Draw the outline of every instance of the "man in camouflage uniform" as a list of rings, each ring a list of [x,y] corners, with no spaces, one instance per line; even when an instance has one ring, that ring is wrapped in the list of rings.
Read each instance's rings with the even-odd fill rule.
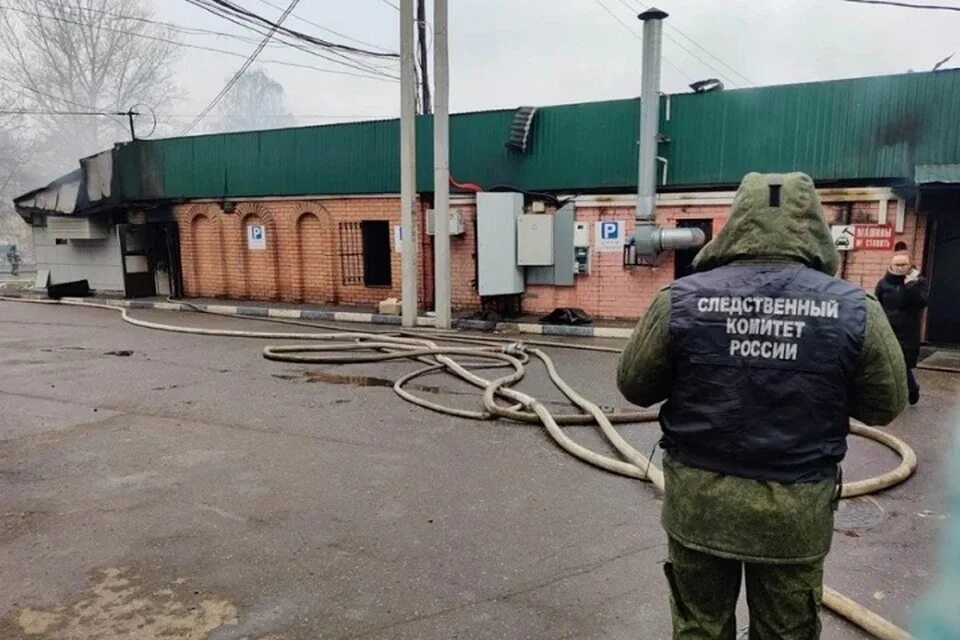
[[[661,520],[669,538],[669,559],[664,568],[669,583],[675,640],[732,640],[736,635],[735,604],[745,575],[751,640],[814,640],[819,638],[823,564],[830,547],[841,460],[845,455],[849,416],[875,426],[889,423],[904,409],[907,394],[904,361],[895,337],[878,302],[861,289],[834,277],[840,260],[823,217],[813,181],[803,173],[779,175],[748,174],[740,185],[726,227],[696,256],[693,275],[678,280],[658,293],[621,356],[618,374],[619,390],[632,402],[645,407],[666,399],[660,413],[666,491]]]

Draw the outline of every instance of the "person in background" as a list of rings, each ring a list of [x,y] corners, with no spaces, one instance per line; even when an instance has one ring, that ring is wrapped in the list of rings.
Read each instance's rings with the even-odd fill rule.
[[[904,409],[907,399],[905,368],[900,347],[879,303],[862,289],[835,277],[840,260],[812,181],[806,174],[763,175],[751,172],[742,181],[724,229],[693,259],[694,274],[677,280],[658,293],[620,356],[618,389],[631,402],[645,407],[666,399],[660,411],[665,489],[661,520],[669,539],[669,560],[663,568],[670,589],[674,640],[731,640],[736,637],[736,605],[744,579],[750,617],[749,640],[818,640],[824,559],[831,547],[840,463],[846,452],[850,416],[872,425],[888,424]]]
[[[11,276],[19,276],[20,257],[15,245],[10,245],[7,251],[6,258],[10,265],[10,270]]]
[[[923,310],[927,305],[928,298],[927,285],[918,270],[913,267],[911,256],[908,251],[900,250],[893,254],[888,271],[876,286],[875,295],[880,302],[897,337],[902,349],[907,370],[908,398],[910,404],[915,405],[920,399],[920,388],[913,371],[917,364],[921,339],[921,322]]]

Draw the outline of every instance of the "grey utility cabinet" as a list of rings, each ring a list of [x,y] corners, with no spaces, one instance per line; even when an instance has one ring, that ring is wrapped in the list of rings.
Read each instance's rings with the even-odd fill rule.
[[[517,220],[523,213],[523,194],[513,193],[482,192],[477,194],[477,207],[478,287],[480,296],[513,295],[522,293],[524,289],[523,272],[517,264]]]

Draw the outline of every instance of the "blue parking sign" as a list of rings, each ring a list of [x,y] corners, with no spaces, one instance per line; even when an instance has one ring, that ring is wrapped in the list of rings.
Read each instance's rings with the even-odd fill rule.
[[[247,241],[248,249],[255,250],[266,250],[266,238],[265,227],[261,224],[252,224],[247,226]]]
[[[595,231],[596,235],[595,246],[598,251],[621,251],[624,244],[624,240],[625,226],[623,221],[613,220],[603,220],[595,223]]]
[[[616,221],[606,221],[601,223],[601,239],[608,241],[614,241],[619,240],[620,228],[620,224]]]

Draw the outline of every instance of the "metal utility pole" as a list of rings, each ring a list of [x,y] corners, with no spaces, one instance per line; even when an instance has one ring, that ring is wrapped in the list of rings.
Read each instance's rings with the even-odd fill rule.
[[[427,114],[432,113],[433,109],[431,102],[431,94],[429,78],[426,37],[427,29],[427,24],[425,8],[425,0],[417,0],[417,17],[418,33],[419,59],[421,74],[420,84],[422,113]]]
[[[417,320],[417,277],[416,230],[414,214],[416,195],[415,102],[415,72],[413,38],[414,17],[413,0],[400,0],[401,88],[400,152],[401,183],[400,188],[401,193],[402,309],[402,326],[415,327]]]
[[[139,116],[140,113],[131,109],[126,112],[122,115],[127,115],[129,120],[129,124],[131,135],[132,142],[137,140],[135,129],[134,120],[134,116]]]
[[[434,0],[434,66],[436,87],[434,120],[434,232],[435,296],[435,319],[437,328],[446,329],[451,328],[451,287],[449,213],[449,76],[448,53],[448,21],[447,0]]]

